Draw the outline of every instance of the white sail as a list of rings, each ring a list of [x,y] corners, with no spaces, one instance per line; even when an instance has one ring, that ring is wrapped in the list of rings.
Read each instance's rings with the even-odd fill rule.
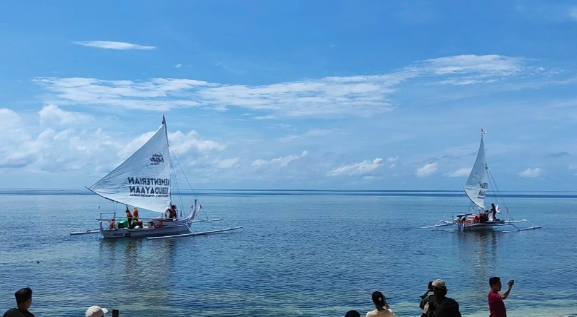
[[[485,209],[485,193],[488,186],[487,166],[486,161],[483,137],[481,137],[480,145],[477,157],[468,179],[464,188],[465,192],[471,201],[480,208]]]
[[[134,206],[158,212],[164,212],[171,202],[170,179],[171,167],[166,126],[164,119],[163,123],[151,139],[146,142],[141,148],[115,169],[88,189],[101,196],[117,202]]]

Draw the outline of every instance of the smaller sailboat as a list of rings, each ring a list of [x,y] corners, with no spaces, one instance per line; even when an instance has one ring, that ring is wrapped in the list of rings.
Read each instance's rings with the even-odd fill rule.
[[[502,217],[499,204],[492,203],[490,210],[486,204],[486,193],[489,188],[490,173],[488,167],[485,154],[484,139],[485,131],[481,128],[481,139],[479,148],[475,162],[464,187],[464,191],[471,203],[470,211],[457,214],[451,221],[441,220],[434,227],[454,226],[460,231],[480,231],[493,230],[498,227],[507,226],[512,226],[516,231],[537,229],[542,227],[531,225],[530,227],[520,228],[515,224],[524,223],[530,223],[527,219],[518,220],[514,220],[510,217],[509,208],[504,205],[509,219],[504,219],[504,217],[498,218],[497,213]],[[494,179],[491,183],[495,184]]]
[[[115,169],[87,189],[102,197],[126,206],[126,217],[117,217],[116,212],[108,213],[101,213],[98,220],[100,225],[99,229],[70,233],[73,235],[99,233],[106,239],[123,238],[170,238],[223,232],[240,229],[241,226],[212,229],[199,232],[191,232],[191,227],[194,223],[201,222],[224,221],[222,218],[197,220],[197,216],[203,208],[196,198],[187,216],[182,219],[182,211],[179,218],[176,206],[172,200],[172,184],[173,166],[168,139],[166,120],[163,115],[162,124],[153,136],[139,149]],[[138,217],[138,208],[160,213],[157,217],[143,218]],[[133,205],[133,211],[128,207]]]

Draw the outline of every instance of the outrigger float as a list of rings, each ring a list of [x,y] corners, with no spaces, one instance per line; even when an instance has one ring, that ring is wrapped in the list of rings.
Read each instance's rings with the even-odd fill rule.
[[[188,215],[184,218],[179,219],[176,210],[170,217],[164,213],[173,206],[171,189],[173,169],[170,147],[168,141],[166,121],[163,115],[162,124],[156,132],[142,147],[110,173],[87,189],[102,197],[117,203],[125,205],[128,212],[130,212],[129,205],[154,212],[161,213],[160,217],[143,218],[130,214],[131,218],[123,217],[117,217],[116,212],[106,213],[100,213],[99,221],[99,228],[80,232],[72,232],[71,235],[79,235],[100,233],[104,239],[131,238],[145,238],[150,239],[173,238],[220,233],[241,229],[241,226],[218,228],[212,228],[197,232],[192,231],[192,226],[197,223],[206,222],[218,222],[227,223],[221,218],[206,219],[198,220],[197,216],[203,208],[196,198]]]

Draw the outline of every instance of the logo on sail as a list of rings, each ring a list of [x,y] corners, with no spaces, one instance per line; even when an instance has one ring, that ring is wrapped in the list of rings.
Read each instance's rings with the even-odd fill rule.
[[[159,165],[160,163],[164,163],[164,159],[162,154],[153,154],[150,159],[151,163],[151,165]]]

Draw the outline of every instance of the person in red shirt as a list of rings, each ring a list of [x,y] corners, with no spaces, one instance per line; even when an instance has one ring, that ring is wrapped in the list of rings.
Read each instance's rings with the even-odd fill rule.
[[[507,317],[506,310],[503,300],[505,300],[509,295],[513,285],[514,285],[514,280],[509,280],[507,283],[508,287],[506,291],[501,296],[498,292],[502,290],[502,285],[499,277],[490,277],[489,282],[491,289],[488,295],[488,301],[490,312],[490,317]]]

